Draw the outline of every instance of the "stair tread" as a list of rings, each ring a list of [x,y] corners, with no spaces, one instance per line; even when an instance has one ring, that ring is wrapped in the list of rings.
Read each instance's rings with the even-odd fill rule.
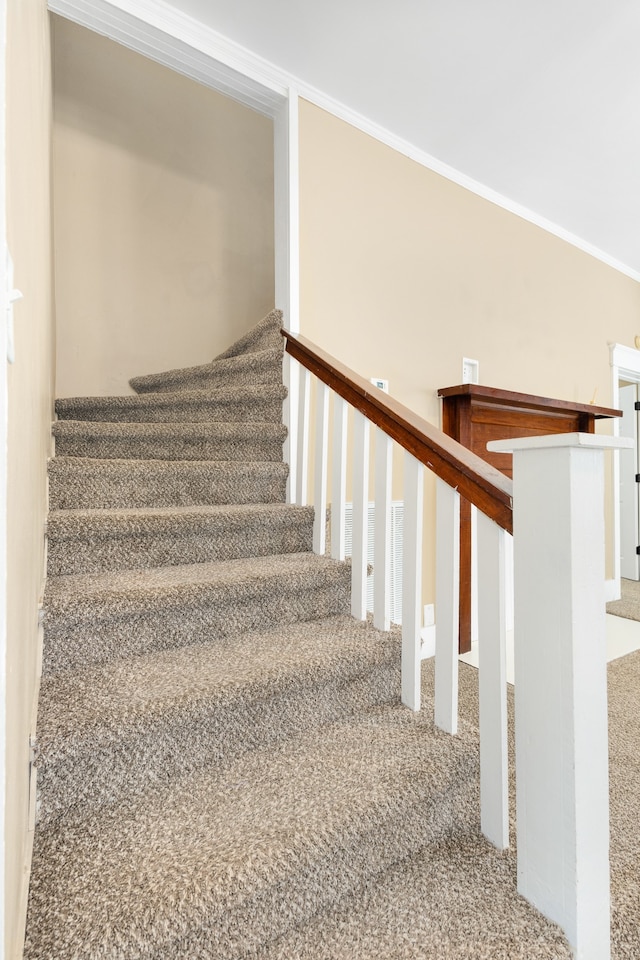
[[[309,553],[293,554],[179,565],[144,569],[137,568],[86,574],[72,574],[48,578],[45,594],[48,617],[84,604],[90,600],[110,604],[116,597],[121,603],[129,599],[136,605],[152,603],[161,596],[182,601],[185,594],[193,595],[201,592],[202,587],[227,587],[233,593],[244,591],[253,584],[257,589],[274,580],[284,578],[283,588],[289,590],[300,585],[302,580],[309,586],[329,580],[342,580],[348,573],[350,564]]]
[[[205,437],[215,439],[234,437],[253,439],[265,436],[283,442],[288,432],[285,426],[268,422],[255,422],[247,423],[239,421],[165,422],[124,422],[73,420],[60,420],[53,423],[52,432],[55,437],[71,436],[117,438],[152,438],[179,437],[196,438]]]
[[[183,422],[105,422],[81,420],[60,420],[53,423],[53,434],[56,440],[56,452],[69,457],[108,459],[141,459],[217,461],[281,461],[287,429],[283,424],[271,422],[213,421]]]
[[[49,461],[49,468],[71,470],[76,472],[119,471],[144,475],[150,470],[166,473],[208,471],[247,473],[288,473],[289,467],[283,463],[275,463],[270,460],[138,460],[134,458],[128,459],[115,457],[102,460],[98,457],[64,457],[54,456]]]
[[[220,387],[212,386],[189,391],[185,390],[174,393],[164,392],[157,395],[143,394],[82,395],[78,396],[56,398],[54,405],[64,407],[76,404],[85,404],[89,406],[108,404],[130,406],[148,406],[152,405],[169,406],[173,403],[184,404],[194,401],[210,401],[227,397],[235,401],[249,398],[262,399],[265,395],[285,397],[287,392],[283,384],[259,384],[255,385],[226,386]]]
[[[137,659],[134,672],[129,663],[120,661],[42,678],[38,724],[38,752],[41,763],[77,751],[79,742],[88,741],[90,749],[107,734],[124,735],[124,730],[152,717],[191,708],[201,702],[231,703],[242,696],[259,700],[274,696],[289,687],[311,682],[318,685],[329,676],[338,681],[357,675],[372,664],[391,657],[399,658],[399,637],[397,629],[392,635],[376,630],[370,622],[359,622],[345,614],[321,620],[287,625],[228,638],[223,647],[206,644],[195,644],[177,649],[152,652]]]
[[[56,456],[49,460],[49,469],[91,473],[102,472],[124,472],[128,475],[132,474],[145,475],[150,471],[161,473],[207,472],[211,471],[227,473],[235,472],[240,475],[249,473],[288,474],[288,466],[282,462],[264,461],[177,460],[139,459],[74,457]]]
[[[229,560],[243,557],[308,552],[312,548],[313,508],[280,503],[260,504],[217,504],[201,506],[52,510],[47,523],[48,543],[48,576],[86,573],[127,568],[143,568],[200,562]]]
[[[380,960],[384,958],[419,960],[478,958],[503,960],[571,960],[573,953],[561,930],[545,918],[519,895],[516,888],[515,856],[494,849],[480,834],[469,833],[446,840],[414,855],[388,870],[363,891],[347,898],[256,954],[259,960]]]
[[[211,504],[284,502],[289,468],[282,460],[185,460],[100,458],[55,456],[49,461],[50,503],[53,508],[111,508]]]
[[[214,380],[218,377],[255,375],[262,367],[269,370],[273,367],[277,369],[282,360],[284,348],[284,340],[280,346],[215,359],[206,364],[176,369],[131,378],[129,384],[134,391],[148,393],[163,392],[163,388],[171,388],[175,391],[179,390],[180,384],[184,384],[188,388],[193,382]]]
[[[395,705],[373,708],[366,714],[337,722],[270,749],[254,751],[220,773],[209,768],[148,793],[138,800],[76,825],[72,822],[40,831],[34,854],[32,905],[36,919],[31,928],[25,957],[72,956],[80,943],[86,954],[134,958],[151,956],[232,957],[308,917],[336,895],[344,894],[409,853],[477,817],[478,746],[464,726],[457,738],[445,737],[426,716]]]
[[[220,504],[187,506],[95,509],[54,509],[49,512],[47,530],[49,537],[74,539],[84,535],[88,529],[93,536],[113,536],[119,527],[123,534],[175,528],[177,532],[183,533],[222,521],[232,525],[243,525],[253,519],[274,522],[301,522],[313,515],[313,508],[281,503],[263,504]]]
[[[283,312],[279,309],[275,308],[253,327],[239,338],[229,347],[218,355],[215,359],[221,359],[248,352],[254,352],[267,344],[281,349],[283,344],[281,332],[283,319]]]

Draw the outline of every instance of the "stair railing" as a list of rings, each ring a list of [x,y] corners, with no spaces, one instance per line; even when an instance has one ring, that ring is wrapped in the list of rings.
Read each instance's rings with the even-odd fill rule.
[[[297,381],[298,410],[289,412],[289,422],[298,426],[289,449],[295,459],[294,503],[306,504],[311,438],[313,442],[314,552],[325,554],[329,447],[329,402],[333,395],[330,551],[335,560],[345,559],[344,526],[347,471],[347,404],[354,408],[351,481],[353,508],[352,549],[352,616],[366,619],[367,544],[369,485],[369,423],[375,426],[374,626],[389,630],[392,441],[403,447],[403,571],[401,700],[409,709],[420,710],[423,489],[425,466],[436,475],[436,589],[435,724],[454,736],[458,719],[459,496],[477,506],[480,764],[481,830],[499,850],[509,845],[506,649],[505,534],[514,532],[515,583],[514,587],[516,791],[519,892],[564,930],[579,960],[608,960],[610,954],[608,771],[604,578],[604,450],[620,446],[620,438],[573,434],[495,442],[490,448],[513,453],[513,481],[302,336],[283,331],[291,363],[289,382]],[[310,376],[316,377],[314,431],[309,430]]]

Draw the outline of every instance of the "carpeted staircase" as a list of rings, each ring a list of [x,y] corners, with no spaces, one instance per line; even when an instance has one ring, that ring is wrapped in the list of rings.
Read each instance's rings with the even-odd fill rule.
[[[35,841],[25,955],[29,960],[275,958],[565,958],[571,955],[561,934],[516,895],[512,856],[495,852],[479,836],[477,727],[473,670],[461,673],[467,714],[455,739],[438,732],[432,723],[430,668],[425,668],[423,712],[415,715],[399,704],[399,635],[381,633],[349,616],[350,566],[311,553],[312,508],[285,505],[281,315],[276,310],[226,352],[205,366],[132,379],[135,396],[58,400],[55,456],[50,465],[50,507],[44,650],[37,739],[39,818]]]

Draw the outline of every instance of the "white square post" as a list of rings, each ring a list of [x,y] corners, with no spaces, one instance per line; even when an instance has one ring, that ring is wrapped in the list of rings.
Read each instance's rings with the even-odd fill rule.
[[[621,446],[619,439],[588,434],[570,434],[490,442],[487,449],[513,453],[515,594],[515,691],[518,890],[540,911],[563,928],[578,960],[608,960],[610,953],[609,815],[605,611],[604,450]]]

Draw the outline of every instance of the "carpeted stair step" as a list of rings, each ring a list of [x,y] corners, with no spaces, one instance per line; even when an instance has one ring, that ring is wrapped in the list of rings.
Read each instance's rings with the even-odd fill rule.
[[[282,384],[282,358],[284,350],[284,342],[281,335],[282,321],[282,311],[274,309],[257,324],[209,363],[193,367],[176,369],[131,379],[130,386],[138,393],[191,390],[226,385]]]
[[[349,612],[350,565],[310,553],[277,556],[48,578],[45,594],[45,634],[43,669],[46,674],[199,642],[213,643],[248,630]]]
[[[56,456],[49,461],[49,492],[51,509],[101,509],[185,506],[215,504],[284,502],[289,467],[281,462],[122,460],[106,460]]]
[[[132,378],[129,382],[132,389],[141,394],[153,392],[179,392],[183,390],[189,391],[232,386],[282,383],[282,367],[283,345],[281,347],[217,359],[206,364],[188,368],[182,368],[149,375]]]
[[[57,456],[105,459],[139,459],[251,461],[282,461],[283,445],[288,430],[282,424],[268,423],[222,423],[100,423],[84,421],[57,421],[53,425]]]
[[[107,510],[50,510],[47,524],[48,544],[48,576],[111,570],[218,561],[247,557],[306,552],[312,549],[313,508],[276,503],[271,504],[227,505]]]
[[[290,934],[252,955],[262,960],[407,960],[571,960],[573,953],[562,931],[531,906],[517,891],[515,854],[511,851],[499,852],[479,833],[469,832],[445,839],[415,854],[391,868],[356,894],[345,898]]]
[[[152,782],[145,794],[90,818],[69,819],[38,832],[35,843],[25,959],[101,957],[135,960],[186,957],[192,960],[241,958],[314,916],[324,907],[370,883],[395,863],[453,834],[478,828],[478,749],[474,736],[463,728],[455,739],[438,732],[425,713],[415,714],[398,705],[389,705],[309,731],[277,746],[251,751],[222,771],[210,766],[163,787]]]
[[[56,400],[55,407],[59,420],[74,420],[116,422],[251,422],[255,421],[280,423],[282,419],[282,404],[287,394],[286,388],[280,383],[271,384],[249,385],[172,393],[95,397],[64,398]]]
[[[101,667],[44,677],[41,685],[38,722],[38,783],[42,799],[38,820],[42,827],[67,814],[92,815],[98,807],[129,800],[134,795],[205,766],[227,765],[249,750],[274,745],[316,727],[399,697],[400,639],[345,615],[301,624],[297,623],[229,638],[222,647],[206,644],[153,653],[136,661],[135,671],[127,661],[116,661]]]
[[[283,339],[281,333],[283,318],[282,310],[274,309],[224,351],[214,359],[222,359],[241,354],[270,349],[283,349]]]

